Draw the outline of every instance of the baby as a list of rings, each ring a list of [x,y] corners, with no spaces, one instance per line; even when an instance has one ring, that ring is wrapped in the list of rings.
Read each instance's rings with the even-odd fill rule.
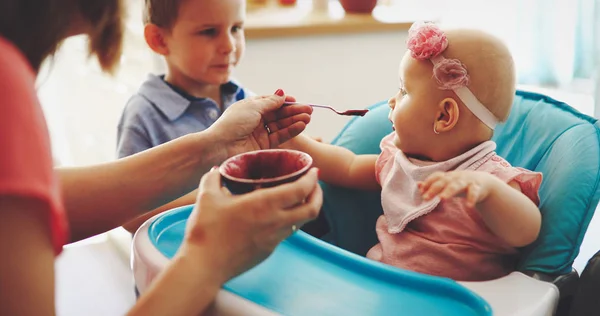
[[[515,91],[515,73],[513,60],[506,46],[495,37],[476,30],[452,30],[445,32],[432,23],[417,23],[409,29],[408,50],[400,64],[400,90],[389,101],[391,120],[394,131],[381,140],[381,155],[356,155],[343,148],[316,142],[302,135],[295,138],[284,147],[309,152],[320,171],[322,180],[335,185],[366,190],[381,190],[381,201],[384,213],[377,221],[376,230],[379,242],[367,252],[368,258],[402,268],[432,275],[448,277],[456,280],[475,281],[494,279],[514,271],[520,247],[530,244],[537,238],[541,223],[538,192],[542,179],[542,174],[513,167],[495,153],[496,145],[491,139],[496,124],[506,120],[509,115]]]

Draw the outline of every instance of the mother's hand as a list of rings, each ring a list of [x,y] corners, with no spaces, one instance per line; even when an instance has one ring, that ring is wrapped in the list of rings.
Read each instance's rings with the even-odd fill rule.
[[[226,153],[226,158],[237,154],[254,150],[274,148],[301,133],[309,122],[312,108],[306,105],[298,105],[282,106],[285,101],[296,101],[292,96],[285,97],[283,90],[278,90],[275,95],[251,97],[237,102],[230,106],[223,114],[221,118],[210,127],[207,131],[213,134],[219,141]]]
[[[227,189],[221,186],[220,173],[214,169],[202,178],[196,206],[189,219],[183,248],[193,254],[198,254],[196,259],[203,261],[200,266],[210,269],[213,276],[220,282],[224,282],[256,265],[268,257],[278,244],[293,232],[292,226],[299,227],[317,217],[322,204],[322,192],[318,182],[317,169],[313,168],[305,175],[294,182],[241,195],[231,195]]]

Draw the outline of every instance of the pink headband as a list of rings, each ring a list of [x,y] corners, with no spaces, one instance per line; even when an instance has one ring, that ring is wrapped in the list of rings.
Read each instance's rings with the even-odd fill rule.
[[[486,125],[493,130],[498,122],[498,120],[493,113],[488,110],[475,96],[467,86],[469,83],[469,76],[465,65],[457,59],[447,59],[441,54],[448,46],[448,40],[444,32],[434,24],[429,22],[417,22],[412,25],[408,32],[408,48],[411,52],[411,56],[418,60],[430,60],[433,64],[433,75],[437,82],[440,89],[454,91],[467,108]]]

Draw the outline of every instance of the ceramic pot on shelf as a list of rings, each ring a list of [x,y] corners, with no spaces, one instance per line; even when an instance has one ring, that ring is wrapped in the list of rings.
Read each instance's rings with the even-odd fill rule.
[[[377,0],[339,0],[341,5],[347,13],[371,13],[377,4]]]
[[[296,5],[297,1],[298,0],[278,0],[279,5],[286,6],[291,6]]]

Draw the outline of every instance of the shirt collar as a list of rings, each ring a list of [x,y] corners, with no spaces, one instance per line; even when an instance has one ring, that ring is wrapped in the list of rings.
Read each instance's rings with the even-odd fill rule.
[[[142,85],[139,90],[140,94],[145,97],[167,117],[171,121],[173,121],[180,117],[187,109],[192,101],[187,99],[171,88],[161,77],[151,74],[150,73],[147,80]]]
[[[150,74],[148,78],[140,88],[138,92],[152,103],[172,122],[183,115],[190,105],[195,102],[202,102],[208,100],[207,98],[199,98],[189,95],[184,91],[172,86],[165,82],[161,76]],[[221,86],[221,93],[224,103],[228,106],[230,102],[225,101],[235,97],[241,88],[238,84],[233,81],[229,81]]]
[[[235,81],[232,80],[226,83],[221,86],[221,92],[223,96],[227,96],[232,95],[234,96],[237,95],[241,88],[240,85],[235,82]]]

